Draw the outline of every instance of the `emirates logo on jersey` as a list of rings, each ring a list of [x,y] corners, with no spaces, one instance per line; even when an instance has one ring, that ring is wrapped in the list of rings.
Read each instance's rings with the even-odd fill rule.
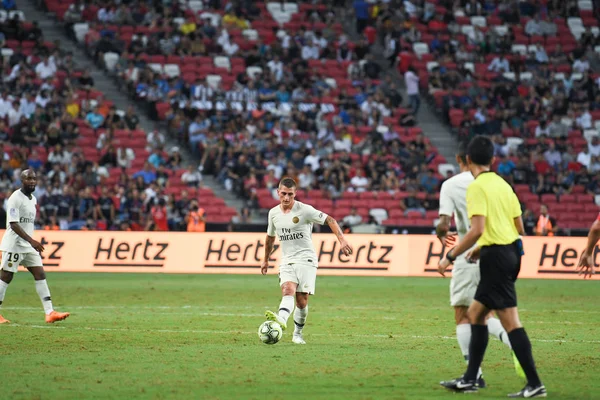
[[[295,216],[296,217],[293,217],[292,221],[295,225],[296,224],[299,222],[299,217]]]

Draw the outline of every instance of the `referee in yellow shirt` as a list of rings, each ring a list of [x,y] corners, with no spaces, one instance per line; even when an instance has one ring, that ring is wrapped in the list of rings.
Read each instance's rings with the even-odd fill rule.
[[[473,301],[468,310],[468,315],[471,326],[471,340],[469,348],[470,355],[467,370],[461,378],[440,382],[443,387],[459,392],[478,392],[477,374],[484,357],[488,342],[488,329],[485,318],[492,310],[496,312],[508,335],[512,348],[524,371],[527,378],[527,384],[522,390],[508,396],[514,398],[524,398],[547,397],[547,392],[538,375],[532,353],[531,344],[518,316],[515,282],[520,271],[521,259],[523,252],[522,242],[519,235],[524,232],[519,201],[511,186],[503,178],[491,171],[494,155],[494,145],[488,137],[477,136],[470,143],[467,149],[467,160],[469,168],[475,179],[467,188],[467,207],[468,215],[471,220],[471,228],[456,247],[452,248],[440,262],[440,270],[444,271],[459,256],[477,244],[477,247],[466,257],[473,259],[480,258],[480,281]]]

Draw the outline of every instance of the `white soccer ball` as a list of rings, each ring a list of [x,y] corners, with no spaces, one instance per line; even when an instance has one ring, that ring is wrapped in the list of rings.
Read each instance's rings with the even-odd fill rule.
[[[258,330],[258,336],[261,341],[266,344],[274,344],[278,342],[282,338],[283,334],[282,328],[277,322],[273,321],[266,321],[261,324]]]

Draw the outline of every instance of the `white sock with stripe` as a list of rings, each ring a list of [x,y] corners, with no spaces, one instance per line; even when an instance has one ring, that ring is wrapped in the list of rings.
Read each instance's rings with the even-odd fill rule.
[[[294,309],[295,303],[295,297],[293,296],[283,296],[279,307],[278,315],[282,318],[283,318],[286,323],[289,317]]]
[[[306,307],[302,309],[297,307],[296,308],[294,312],[294,321],[295,325],[294,334],[301,334],[305,324],[307,318],[308,312],[308,306],[306,306]]]
[[[41,301],[46,315],[50,314],[53,310],[53,307],[49,290],[46,279],[42,280],[36,280],[35,282],[36,290]]]
[[[489,333],[497,338],[510,348],[512,349],[512,347],[507,333],[503,327],[501,323],[497,318],[492,317],[487,320],[487,322]]]
[[[469,347],[471,339],[471,325],[467,323],[468,324],[460,324],[456,326],[456,334],[458,343],[464,358],[468,364],[469,358]],[[481,367],[478,372],[478,379],[482,374]]]
[[[1,280],[0,281],[0,306],[1,306],[3,301],[9,284]]]

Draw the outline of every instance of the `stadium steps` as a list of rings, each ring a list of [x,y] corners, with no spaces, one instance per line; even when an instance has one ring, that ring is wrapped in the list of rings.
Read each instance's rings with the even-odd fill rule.
[[[418,122],[417,126],[422,128],[424,135],[428,137],[433,145],[437,148],[440,154],[445,157],[448,163],[455,164],[455,156],[458,143],[455,137],[453,137],[450,131],[439,119],[423,95],[421,98],[421,104],[419,112],[417,116]],[[382,67],[383,73],[391,76],[402,91],[402,95],[405,101],[406,107],[408,107],[408,97],[406,93],[403,76],[399,73],[395,67],[391,68],[388,67],[389,63],[383,56],[383,47],[378,37],[372,46],[371,51],[375,59]],[[342,12],[342,23],[344,31],[352,41],[357,41],[361,38],[356,32],[355,20],[351,1],[346,1],[346,9],[339,10]]]
[[[120,109],[126,110],[129,105],[133,105],[140,119],[141,128],[147,132],[158,128],[164,128],[164,125],[154,123],[147,116],[147,111],[129,98],[126,93],[121,91],[115,81],[96,66],[83,49],[74,42],[68,39],[59,23],[54,19],[54,15],[48,14],[36,7],[37,0],[19,2],[19,7],[31,21],[37,20],[47,41],[60,41],[62,49],[72,52],[78,66],[87,69],[94,80],[95,88],[100,91]],[[205,186],[212,189],[215,195],[224,199],[227,206],[240,210],[244,206],[244,202],[231,193],[227,191],[212,177],[203,176]],[[178,146],[181,150],[184,160],[193,160],[198,161],[188,150],[180,145],[175,139],[168,138],[167,149],[173,146]],[[264,222],[263,218],[253,222]]]

